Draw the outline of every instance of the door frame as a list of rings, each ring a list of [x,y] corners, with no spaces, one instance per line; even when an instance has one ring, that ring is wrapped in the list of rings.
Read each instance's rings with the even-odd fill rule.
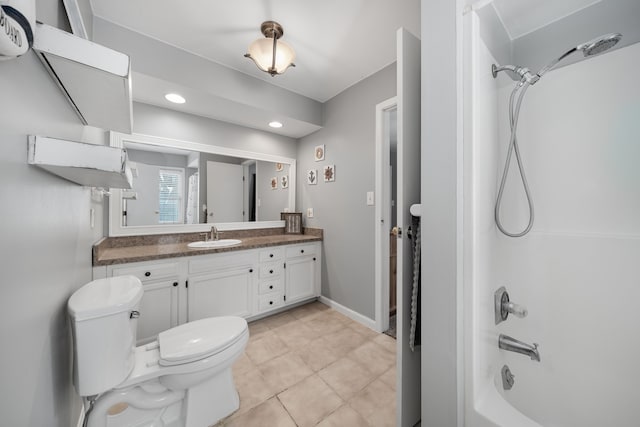
[[[390,293],[389,282],[389,223],[391,219],[391,186],[390,182],[391,178],[389,169],[390,159],[390,147],[388,113],[397,109],[397,97],[392,97],[376,105],[375,170],[375,193],[377,200],[375,204],[375,240],[374,276],[375,290],[375,327],[378,332],[383,332],[389,328],[389,297]]]

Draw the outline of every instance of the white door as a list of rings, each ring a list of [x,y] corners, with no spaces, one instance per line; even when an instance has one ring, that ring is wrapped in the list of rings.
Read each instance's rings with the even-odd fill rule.
[[[207,161],[207,223],[243,222],[243,167],[239,165],[217,162]]]
[[[413,352],[409,346],[412,284],[413,280],[413,263],[412,254],[413,240],[408,238],[408,230],[413,220],[409,211],[411,204],[420,203],[420,107],[421,102],[420,65],[420,41],[406,30],[400,29],[397,36],[397,191],[397,225],[401,231],[397,243],[397,383],[397,425],[401,427],[414,426],[421,418],[421,359],[419,346]]]

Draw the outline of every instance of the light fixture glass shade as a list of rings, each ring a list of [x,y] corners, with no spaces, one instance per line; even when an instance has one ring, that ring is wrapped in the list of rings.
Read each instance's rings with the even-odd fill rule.
[[[246,56],[252,59],[258,68],[273,75],[283,73],[291,66],[295,66],[293,62],[295,58],[295,51],[285,42],[276,39],[276,52],[275,69],[272,69],[273,59],[273,44],[274,42],[272,38],[263,38],[254,41],[248,48],[248,52]]]

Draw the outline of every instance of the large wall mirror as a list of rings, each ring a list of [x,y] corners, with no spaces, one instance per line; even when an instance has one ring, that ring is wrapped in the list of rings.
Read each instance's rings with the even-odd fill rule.
[[[110,146],[126,148],[133,175],[133,190],[112,189],[109,201],[109,236],[117,236],[206,231],[214,225],[222,230],[237,229],[246,229],[283,226],[280,216],[280,212],[295,211],[296,163],[295,159],[204,144],[143,135],[128,135],[111,131]]]

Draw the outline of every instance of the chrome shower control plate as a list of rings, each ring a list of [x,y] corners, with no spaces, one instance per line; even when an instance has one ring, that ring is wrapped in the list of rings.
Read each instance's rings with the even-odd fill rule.
[[[507,319],[509,314],[513,314],[517,317],[522,318],[527,316],[528,312],[526,307],[510,302],[509,295],[505,288],[506,287],[500,287],[494,294],[494,301],[495,323],[496,325]]]
[[[504,305],[509,303],[509,296],[504,286],[498,289],[494,294],[494,306],[495,324],[497,325],[503,321],[507,319],[508,315],[507,311],[503,309]]]

